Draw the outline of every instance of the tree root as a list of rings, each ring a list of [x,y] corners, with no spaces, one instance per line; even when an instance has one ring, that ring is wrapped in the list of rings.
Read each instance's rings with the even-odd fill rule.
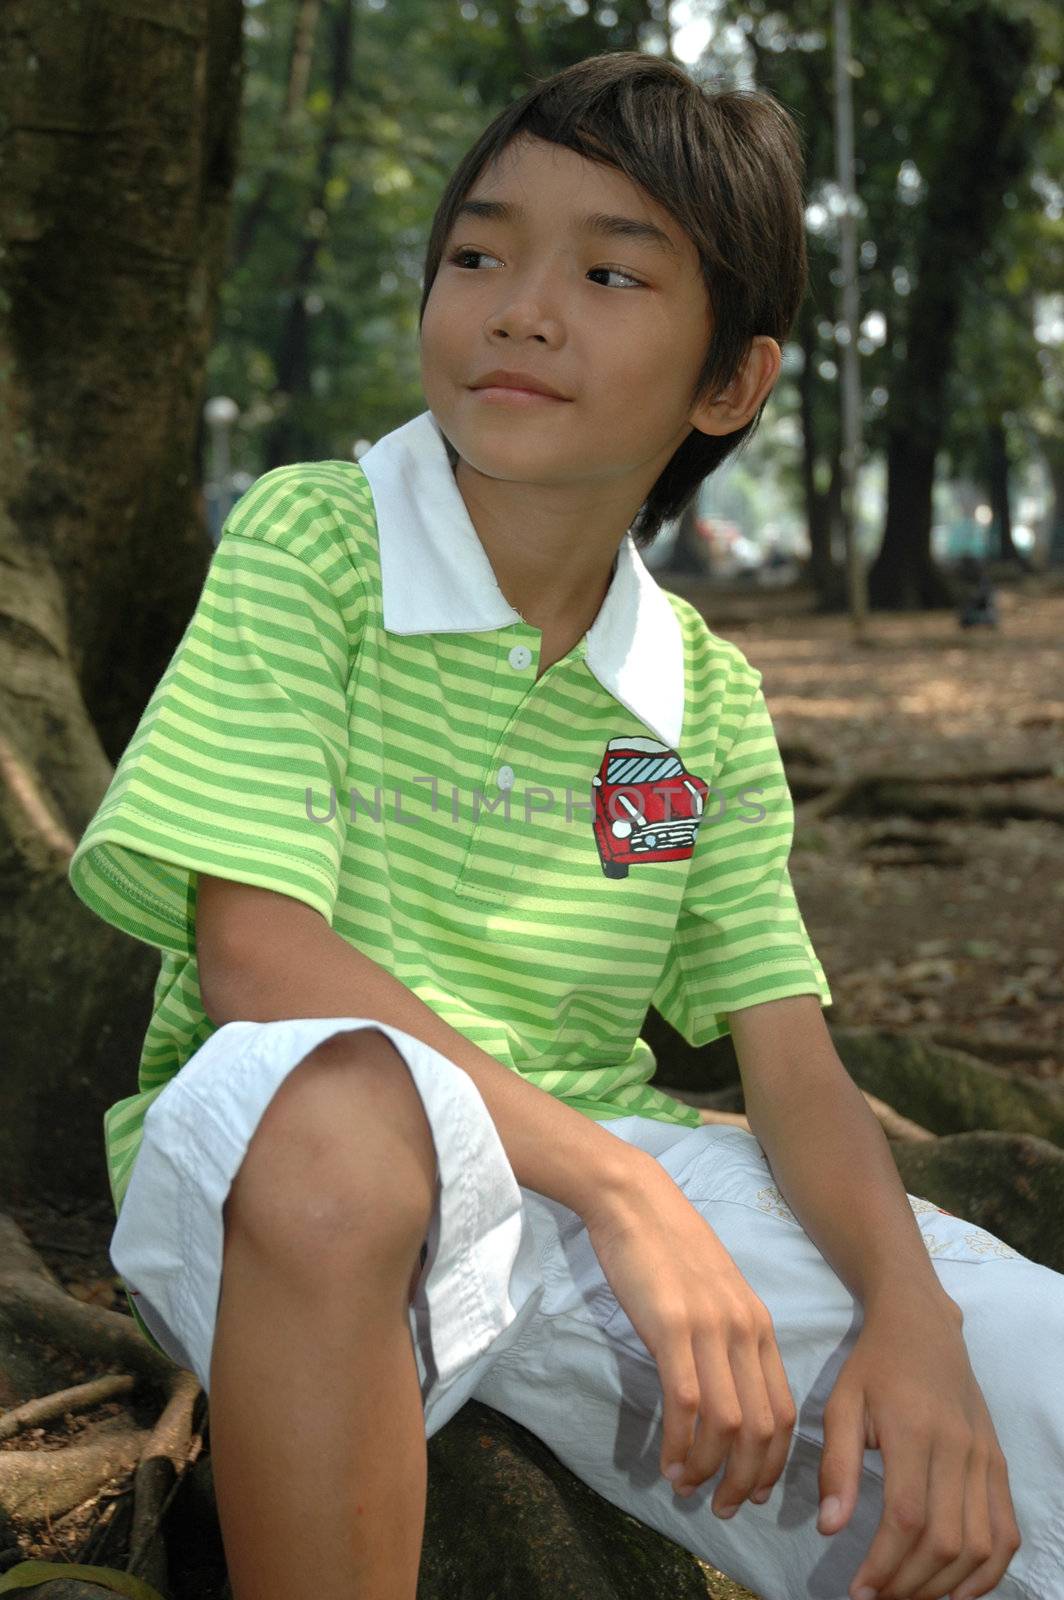
[[[860,844],[862,861],[874,867],[893,867],[906,866],[961,867],[967,863],[968,855],[934,828],[906,822],[902,826],[895,822],[869,832]]]
[[[205,1398],[199,1382],[191,1372],[179,1370],[173,1379],[169,1399],[141,1454],[134,1478],[134,1508],[127,1570],[165,1593],[170,1588],[165,1545],[161,1530],[165,1516],[187,1469],[199,1455],[203,1441],[195,1420],[198,1409],[201,1427],[206,1405],[199,1407],[200,1400]]]
[[[874,1113],[888,1138],[916,1142],[932,1140],[937,1136],[929,1130],[903,1116],[887,1103],[873,1095],[862,1091],[867,1103]],[[702,1123],[737,1126],[752,1132],[747,1116],[743,1113],[719,1109],[713,1104],[718,1098],[718,1091],[706,1094],[669,1088],[667,1092],[671,1097],[698,1108]]]
[[[0,1438],[133,1393],[150,1404],[160,1394],[166,1397],[154,1428],[140,1427],[128,1411],[88,1422],[80,1440],[60,1447],[0,1450],[0,1516],[8,1527],[36,1528],[86,1505],[114,1480],[133,1475],[129,1571],[164,1593],[168,1586],[162,1524],[185,1470],[199,1453],[205,1398],[195,1375],[176,1367],[146,1342],[130,1317],[76,1300],[62,1288],[14,1220],[0,1212],[0,1381],[7,1393],[24,1392],[27,1381],[52,1388],[56,1370],[120,1364],[128,1371],[98,1375],[89,1381],[22,1401],[0,1418]]]
[[[145,1430],[132,1428],[126,1416],[105,1419],[94,1426],[91,1443],[69,1445],[57,1450],[20,1450],[0,1452],[0,1507],[17,1524],[39,1524],[81,1505],[114,1478],[132,1471],[141,1457],[148,1435]]]
[[[103,1402],[128,1392],[134,1388],[135,1379],[126,1373],[106,1376],[88,1383],[61,1390],[14,1408],[0,1417],[0,1440],[12,1437],[21,1429],[32,1427],[60,1418],[67,1414],[90,1409]]]
[[[129,1316],[76,1300],[69,1295],[33,1248],[21,1227],[8,1215],[0,1211],[0,1398],[15,1404],[56,1387],[56,1380],[108,1372],[128,1374],[167,1393],[175,1365],[149,1345]]]
[[[950,1025],[931,1024],[923,1028],[909,1027],[910,1036],[925,1037],[931,1045],[962,1051],[988,1064],[1007,1065],[1014,1063],[1032,1062],[1053,1054],[1053,1042],[1021,1037],[1013,1038],[999,1036],[977,1028],[954,1023]]]
[[[877,772],[860,774],[838,783],[822,771],[796,767],[788,771],[788,781],[796,802],[797,824],[813,822],[833,815],[872,816],[903,814],[925,819],[960,818],[972,821],[995,821],[1004,819],[1041,820],[1064,824],[1064,807],[1059,802],[1028,800],[1015,796],[976,798],[957,793],[958,788],[1025,782],[1053,777],[1054,769],[1049,765],[931,773],[918,775],[907,772]]]

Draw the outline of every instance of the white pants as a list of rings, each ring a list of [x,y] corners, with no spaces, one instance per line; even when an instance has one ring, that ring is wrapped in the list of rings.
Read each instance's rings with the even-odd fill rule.
[[[883,1465],[879,1451],[865,1451],[858,1505],[846,1529],[832,1537],[816,1531],[823,1408],[862,1323],[861,1308],[787,1208],[755,1137],[732,1126],[681,1127],[635,1116],[601,1124],[613,1135],[654,1155],[712,1227],[770,1313],[798,1416],[788,1463],[763,1507],[745,1502],[728,1522],[709,1510],[719,1473],[684,1501],[659,1472],[662,1402],[657,1368],[612,1292],[577,1213],[518,1184],[486,1107],[470,1077],[441,1053],[397,1028],[362,1017],[260,1022],[234,1021],[218,1029],[153,1102],[111,1245],[112,1260],[161,1346],[207,1389],[221,1277],[224,1201],[259,1120],[285,1077],[316,1046],[335,1033],[377,1026],[403,1056],[418,1090],[436,1143],[439,1183],[427,1257],[409,1315],[429,1438],[472,1396],[528,1427],[570,1470],[609,1501],[769,1600],[842,1600],[881,1520]],[[1064,1588],[1064,1276],[1022,1256],[983,1230],[910,1196],[943,1289],[963,1309],[965,1342],[1005,1456],[1022,1545],[993,1594],[996,1600],[1062,1600]]]

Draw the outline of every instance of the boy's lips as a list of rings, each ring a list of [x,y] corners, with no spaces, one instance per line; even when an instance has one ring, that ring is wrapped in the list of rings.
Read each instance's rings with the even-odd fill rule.
[[[568,398],[552,384],[531,374],[509,369],[491,369],[470,386],[474,391],[506,389],[522,393],[530,393],[563,401]]]
[[[471,393],[490,402],[522,406],[538,403],[549,405],[566,403],[563,398],[521,388],[491,385],[474,388]]]

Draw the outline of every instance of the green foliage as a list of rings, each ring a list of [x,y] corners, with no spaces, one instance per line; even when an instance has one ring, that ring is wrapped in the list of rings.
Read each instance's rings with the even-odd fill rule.
[[[878,348],[862,347],[863,429],[867,453],[885,449],[887,428],[904,424],[888,404],[906,364],[920,355],[906,348],[908,309],[923,259],[925,271],[948,259],[952,240],[944,233],[929,253],[925,218],[929,190],[950,183],[949,162],[954,126],[964,120],[966,97],[980,94],[980,83],[957,75],[956,39],[978,13],[994,11],[980,0],[939,0],[918,8],[877,2],[852,8],[853,85],[859,226],[859,287],[862,318],[875,310],[885,319],[886,337]],[[947,447],[960,456],[973,428],[1003,411],[1030,409],[1037,399],[1040,365],[1034,297],[1059,281],[1064,238],[1058,185],[1055,205],[1047,203],[1047,175],[1062,170],[1059,63],[1064,46],[1064,25],[1055,7],[1019,0],[996,9],[1034,32],[1035,49],[1029,70],[1014,84],[1018,122],[1017,177],[997,209],[992,248],[965,263],[961,324],[948,415]],[[814,207],[834,189],[835,158],[832,123],[832,41],[825,8],[804,1],[779,7],[756,1],[728,12],[760,19],[752,37],[762,81],[788,105],[803,126],[809,163],[807,190]],[[824,356],[831,356],[838,295],[828,276],[836,266],[837,230],[830,215],[810,231],[811,272]],[[837,443],[838,405],[835,380],[817,386],[817,435]],[[960,210],[976,203],[977,196],[967,195]]]
[[[231,394],[241,408],[233,461],[253,474],[283,458],[348,457],[357,438],[373,440],[423,407],[416,340],[422,261],[433,212],[453,166],[493,115],[537,78],[603,49],[666,49],[669,43],[644,0],[622,0],[578,14],[571,0],[526,0],[523,6],[390,0],[323,0],[305,94],[289,107],[289,73],[297,8],[285,0],[248,0],[241,167],[235,193],[232,264],[223,287],[208,392]],[[886,336],[862,341],[865,454],[883,449],[908,361],[908,315],[920,273],[955,267],[948,232],[929,240],[928,196],[948,192],[950,154],[966,101],[981,84],[957,80],[957,37],[996,11],[986,0],[932,0],[918,7],[873,0],[851,8],[862,317],[878,312]],[[979,433],[993,416],[1006,416],[1018,460],[1061,431],[1062,346],[1039,341],[1040,309],[1061,278],[1064,238],[1058,173],[1064,169],[1060,72],[1064,27],[1058,8],[1041,0],[998,0],[997,15],[1031,31],[1032,63],[1016,80],[1015,176],[995,210],[991,248],[963,263],[960,317],[948,394],[946,448],[958,462],[977,459]],[[813,333],[811,390],[815,436],[829,461],[838,449],[836,225],[830,202],[834,181],[830,9],[812,0],[724,2],[702,60],[687,65],[700,78],[769,87],[797,117],[806,149]],[[349,4],[353,15],[348,91],[335,101],[339,25]],[[787,375],[762,425],[796,412],[796,379]],[[784,478],[797,502],[801,491],[799,450],[790,449]],[[305,354],[292,361],[292,325],[305,313]],[[959,196],[958,221],[978,196]]]

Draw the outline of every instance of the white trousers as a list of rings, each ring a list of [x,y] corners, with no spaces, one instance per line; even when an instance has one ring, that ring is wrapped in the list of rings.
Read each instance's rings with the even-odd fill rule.
[[[741,1129],[713,1124],[692,1129],[634,1116],[601,1124],[617,1137],[654,1155],[712,1227],[769,1311],[798,1415],[787,1465],[764,1506],[745,1503],[725,1522],[709,1509],[719,1473],[683,1500],[659,1472],[663,1399],[657,1367],[614,1296],[577,1213],[518,1184],[485,1104],[469,1076],[440,1052],[394,1027],[362,1016],[263,1022],[233,1021],[218,1029],[153,1102],[111,1245],[111,1257],[158,1343],[207,1390],[221,1278],[224,1201],[261,1116],[287,1074],[317,1045],[338,1032],[378,1027],[402,1055],[418,1089],[435,1143],[440,1181],[425,1263],[409,1315],[429,1438],[472,1396],[528,1427],[577,1476],[614,1504],[769,1600],[847,1600],[848,1588],[881,1519],[883,1466],[879,1451],[865,1451],[858,1504],[846,1529],[831,1537],[816,1531],[823,1408],[863,1321],[861,1308],[787,1208],[755,1137]],[[1064,1591],[1064,1276],[1024,1257],[984,1230],[910,1196],[941,1286],[963,1311],[965,1343],[1005,1456],[1022,1545],[993,1594],[994,1600],[1062,1600]]]

